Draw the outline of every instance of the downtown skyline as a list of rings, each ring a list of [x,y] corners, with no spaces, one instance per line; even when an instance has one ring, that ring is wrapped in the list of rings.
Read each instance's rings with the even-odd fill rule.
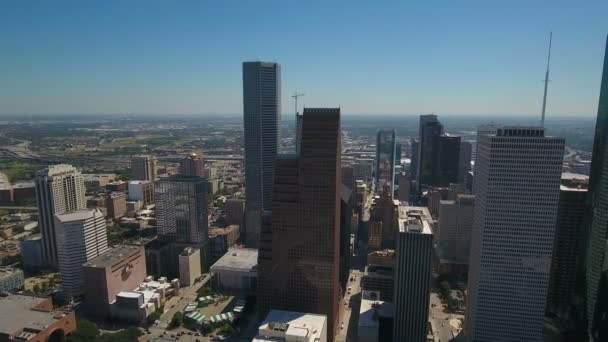
[[[79,114],[111,113],[124,114],[238,114],[242,111],[239,65],[244,61],[259,60],[277,61],[284,67],[282,100],[285,114],[293,112],[292,92],[296,90],[306,93],[300,102],[301,106],[340,106],[345,113],[362,114],[426,113],[488,115],[535,115],[540,113],[549,30],[555,32],[546,118],[570,115],[594,116],[597,110],[603,42],[608,26],[603,18],[608,6],[600,1],[554,6],[518,2],[499,5],[474,1],[459,5],[442,2],[425,5],[386,3],[382,6],[360,3],[306,3],[292,9],[276,0],[260,4],[183,2],[177,7],[161,3],[125,4],[94,2],[88,7],[69,2],[28,6],[14,1],[0,4],[0,39],[5,43],[0,58],[0,73],[5,75],[0,82],[0,115],[68,113]],[[254,20],[272,20],[273,25],[254,25]],[[324,52],[320,54],[308,53],[312,49]]]

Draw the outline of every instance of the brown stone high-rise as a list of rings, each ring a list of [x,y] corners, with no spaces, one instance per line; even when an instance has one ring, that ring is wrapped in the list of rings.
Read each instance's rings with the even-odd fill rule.
[[[340,110],[336,108],[304,108],[301,146],[299,155],[280,156],[276,159],[271,212],[266,212],[262,224],[258,269],[258,299],[260,314],[265,315],[270,309],[278,309],[328,315],[328,337],[333,340],[338,323],[340,293],[339,274],[340,202],[341,173],[340,124]]]

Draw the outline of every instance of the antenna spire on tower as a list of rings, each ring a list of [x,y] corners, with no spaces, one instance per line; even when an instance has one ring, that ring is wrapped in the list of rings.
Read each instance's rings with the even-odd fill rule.
[[[550,68],[551,47],[552,45],[552,32],[550,32],[549,48],[548,52],[547,65],[546,74],[544,82],[544,92],[542,108],[541,121],[540,127],[544,127],[545,116],[546,106],[547,94],[549,78]]]

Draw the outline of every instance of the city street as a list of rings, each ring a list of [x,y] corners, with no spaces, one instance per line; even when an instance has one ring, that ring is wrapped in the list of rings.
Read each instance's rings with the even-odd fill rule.
[[[433,292],[431,295],[431,306],[430,311],[431,315],[431,319],[434,323],[436,342],[446,342],[450,341],[460,333],[460,324],[464,319],[464,315],[446,313],[439,297],[438,294]]]
[[[336,336],[335,342],[347,342],[351,341],[353,342],[357,341],[357,332],[358,320],[361,297],[361,288],[360,284],[362,272],[352,269],[346,286],[347,290],[341,303],[340,314],[339,332]],[[348,288],[350,288],[350,295],[348,292]],[[355,280],[350,281],[351,277]]]

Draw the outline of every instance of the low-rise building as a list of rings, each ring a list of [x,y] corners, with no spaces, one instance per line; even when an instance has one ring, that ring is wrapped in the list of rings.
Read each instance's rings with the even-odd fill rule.
[[[76,320],[74,312],[67,308],[53,309],[52,298],[43,298],[21,295],[0,295],[0,341],[8,341],[12,342],[23,341],[47,342],[56,341],[65,341],[67,335],[76,330]]]
[[[0,268],[0,291],[11,291],[23,288],[24,284],[24,274],[22,270],[10,268]]]
[[[114,219],[118,219],[124,216],[127,212],[127,206],[126,202],[127,198],[125,194],[121,192],[113,192],[107,195],[106,199],[107,217]]]
[[[116,174],[83,174],[84,183],[87,189],[94,189],[104,187],[108,184],[116,179]]]
[[[130,181],[128,185],[128,189],[129,193],[128,198],[131,201],[142,201],[143,205],[149,205],[154,203],[154,181],[137,180],[135,181]]]
[[[327,316],[318,314],[303,313],[290,311],[275,310],[271,310],[259,327],[258,334],[251,342],[327,342],[327,329]]]
[[[104,319],[109,318],[111,313],[110,307],[116,300],[117,294],[123,291],[128,291],[136,288],[146,279],[146,260],[143,246],[125,245],[115,247],[83,264],[83,270],[85,294],[85,300],[84,305],[88,312],[96,317]]]
[[[258,249],[242,248],[237,248],[233,247],[210,268],[210,272],[212,276],[212,283],[215,288],[220,290],[237,292],[240,294],[249,294],[254,293],[257,283],[257,273]]]
[[[193,285],[195,281],[201,274],[201,263],[200,250],[196,248],[186,247],[183,251],[178,257],[179,263],[180,284],[184,286],[189,286]]]

